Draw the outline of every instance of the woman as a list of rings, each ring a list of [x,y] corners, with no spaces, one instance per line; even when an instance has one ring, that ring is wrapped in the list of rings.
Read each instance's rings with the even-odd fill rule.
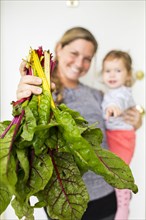
[[[81,113],[89,123],[99,122],[99,126],[105,135],[105,128],[104,121],[102,117],[101,103],[102,101],[102,93],[99,91],[84,85],[79,82],[79,77],[86,75],[90,67],[92,59],[96,52],[98,45],[96,40],[92,34],[88,30],[81,27],[75,27],[65,32],[65,33],[57,44],[55,49],[56,55],[57,64],[52,77],[52,81],[56,83],[56,88],[54,94],[54,98],[57,103],[65,103],[68,107],[77,111]],[[83,178],[88,190],[90,197],[90,201],[87,210],[81,220],[113,220],[116,212],[116,199],[114,189],[108,184],[104,180],[101,176],[97,176],[92,172],[88,172],[84,174]],[[23,62],[21,65],[20,70],[22,77],[18,86],[17,94],[17,98],[20,99],[26,97],[28,97],[32,94],[40,94],[42,91],[39,85],[41,85],[41,81],[38,77],[30,76],[26,76],[26,63]],[[139,112],[134,108],[127,111],[125,115],[125,121],[132,125],[137,129],[141,124],[141,118]],[[107,148],[106,138],[104,134],[104,139],[102,145],[105,148]]]

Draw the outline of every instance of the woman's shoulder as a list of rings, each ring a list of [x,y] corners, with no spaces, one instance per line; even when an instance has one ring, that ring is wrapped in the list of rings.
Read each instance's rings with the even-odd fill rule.
[[[86,85],[82,83],[80,83],[81,87],[92,92],[93,93],[99,96],[103,97],[104,94],[103,91],[99,90],[96,88],[92,87],[88,85]]]
[[[92,92],[92,95],[97,99],[95,100],[102,101],[104,93],[100,90],[96,89],[98,88],[91,87],[91,86],[80,83],[80,85],[82,88],[83,89],[86,91],[89,91],[91,94]]]

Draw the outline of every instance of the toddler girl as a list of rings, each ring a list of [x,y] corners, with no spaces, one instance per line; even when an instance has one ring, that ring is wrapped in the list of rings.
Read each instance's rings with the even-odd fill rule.
[[[102,105],[103,113],[105,119],[107,138],[109,149],[110,150],[121,158],[128,164],[129,164],[132,158],[134,152],[135,146],[135,132],[134,128],[130,125],[125,123],[122,116],[127,109],[136,106],[132,96],[132,92],[130,87],[132,84],[132,60],[129,54],[123,51],[113,50],[108,53],[103,60],[102,67],[102,74],[104,82],[108,88],[108,92],[104,96]],[[116,189],[117,203],[118,209],[117,207],[117,212],[115,218],[117,220],[127,220],[129,211],[129,205],[131,194],[129,189],[122,190]]]

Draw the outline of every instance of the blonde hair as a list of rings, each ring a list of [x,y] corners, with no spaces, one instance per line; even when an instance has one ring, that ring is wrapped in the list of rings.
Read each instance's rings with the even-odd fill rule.
[[[67,45],[74,41],[75,40],[79,39],[83,39],[88,41],[92,43],[94,47],[94,54],[96,53],[98,46],[98,44],[95,38],[92,33],[88,30],[82,27],[74,27],[66,31],[56,45],[55,49],[55,53],[56,53],[58,45],[61,45],[62,48]],[[57,74],[57,69],[58,59],[57,55],[55,58],[56,62],[56,66],[53,73],[51,77],[51,79],[56,85],[56,91],[55,91],[57,99],[56,100],[57,105],[63,101],[63,89],[64,89],[62,84]]]
[[[121,59],[123,62],[125,66],[125,67],[127,70],[129,78],[130,79],[125,82],[125,86],[129,87],[133,85],[134,81],[133,74],[132,63],[132,59],[131,57],[127,52],[119,50],[113,50],[109,52],[105,55],[105,56],[102,63],[102,72],[103,70],[103,66],[105,61],[110,60],[117,59]]]
[[[88,30],[82,27],[76,27],[72,28],[66,31],[61,38],[56,46],[55,51],[56,53],[56,49],[59,43],[63,47],[67,45],[73,41],[78,39],[82,39],[92,42],[94,46],[94,53],[96,53],[98,46],[98,44],[95,38],[92,33]]]

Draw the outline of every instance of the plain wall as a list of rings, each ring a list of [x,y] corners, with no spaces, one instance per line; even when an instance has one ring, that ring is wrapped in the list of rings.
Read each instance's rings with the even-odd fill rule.
[[[44,49],[49,49],[53,52],[56,43],[64,32],[69,28],[76,26],[82,26],[89,29],[95,36],[99,44],[99,48],[88,75],[80,80],[83,82],[97,88],[102,89],[102,83],[97,81],[100,77],[99,73],[103,56],[111,49],[120,49],[125,50],[131,54],[133,61],[133,66],[135,71],[141,70],[145,72],[145,1],[141,0],[142,1],[97,1],[80,1],[78,8],[71,8],[66,6],[66,1],[61,0],[57,1],[9,1],[5,0],[1,2],[1,121],[8,119],[12,120],[11,111],[11,101],[16,99],[16,91],[18,83],[20,79],[19,66],[23,58],[26,59],[30,47],[35,48],[42,45]],[[137,145],[135,154],[131,166],[136,182],[139,188],[139,193],[135,195],[133,194],[130,207],[130,220],[142,220],[146,219],[145,214],[145,124],[143,120],[143,125],[137,132]],[[135,84],[133,88],[134,97],[137,103],[143,105],[145,108],[145,77],[144,80],[138,81]],[[16,218],[11,207],[9,207],[5,214],[5,218],[10,220]],[[46,218],[43,212],[38,209],[36,212],[35,216],[37,220],[42,220]]]

